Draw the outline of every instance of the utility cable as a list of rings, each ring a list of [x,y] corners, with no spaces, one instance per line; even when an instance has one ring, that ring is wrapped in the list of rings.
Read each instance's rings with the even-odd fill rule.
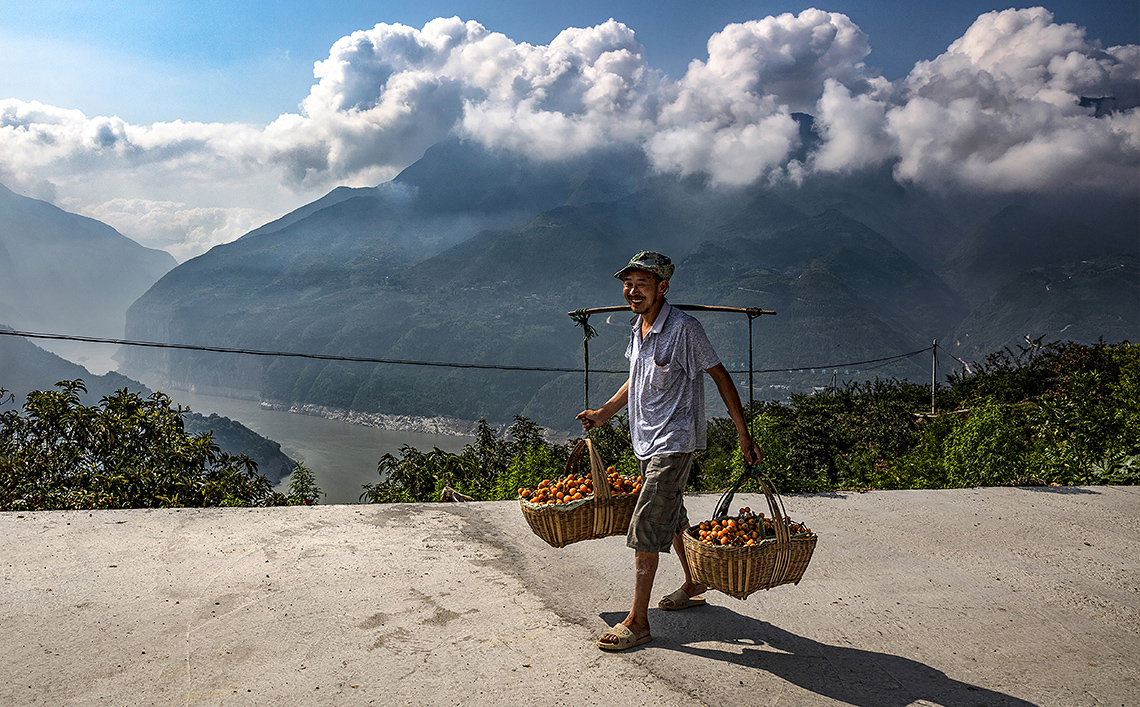
[[[17,336],[23,338],[71,341],[91,343],[236,354],[260,356],[301,358],[332,361],[471,369],[523,371],[561,373],[583,373],[583,368],[546,367],[444,362],[378,358],[249,349],[117,339],[8,330],[0,330],[0,335]],[[786,368],[755,370],[754,373],[802,372],[808,370],[847,368],[875,363],[884,363],[907,358],[929,351],[934,347],[930,346],[905,354],[854,362],[836,364],[801,366]],[[590,369],[593,373],[628,374],[628,370]]]

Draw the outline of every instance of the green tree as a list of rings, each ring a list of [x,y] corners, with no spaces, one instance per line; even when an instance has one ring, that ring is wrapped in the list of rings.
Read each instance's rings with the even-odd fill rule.
[[[955,487],[969,487],[1003,485],[1015,480],[1024,471],[1024,445],[1019,428],[1014,422],[1009,408],[991,400],[987,400],[971,411],[967,419],[954,427],[944,445],[944,464],[950,484]]]
[[[288,484],[289,492],[287,498],[290,505],[316,505],[321,497],[325,495],[317,485],[313,471],[302,462],[296,462]]]
[[[125,389],[103,398],[97,406],[80,405],[80,394],[87,392],[82,380],[57,382],[55,390],[29,392],[22,413],[14,409],[0,413],[0,510],[127,508],[234,505],[264,505],[273,499],[270,482],[256,472],[256,464],[246,456],[221,453],[208,434],[192,436],[184,431],[182,407],[172,408],[170,398],[158,392],[144,398]]]

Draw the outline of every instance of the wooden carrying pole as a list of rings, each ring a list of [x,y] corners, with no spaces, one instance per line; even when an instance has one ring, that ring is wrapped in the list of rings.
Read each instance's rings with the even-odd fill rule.
[[[754,400],[753,391],[753,349],[752,320],[763,315],[776,315],[775,311],[752,307],[742,308],[712,305],[670,304],[675,308],[685,311],[718,312],[746,314],[748,318],[749,356],[748,360],[749,374],[749,401],[750,407]],[[597,334],[588,324],[589,315],[632,311],[628,305],[584,309],[568,312],[570,317],[583,326],[584,332],[585,407],[589,410],[589,353],[588,340]]]

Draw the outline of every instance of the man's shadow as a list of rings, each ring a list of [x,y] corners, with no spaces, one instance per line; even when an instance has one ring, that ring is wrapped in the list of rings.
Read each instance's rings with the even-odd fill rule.
[[[725,607],[708,605],[679,612],[651,611],[654,639],[643,647],[671,650],[766,671],[802,688],[844,703],[864,707],[904,707],[922,699],[947,707],[1035,707],[1033,703],[1005,694],[952,679],[933,667],[900,656],[823,643],[785,631],[768,622],[741,615]],[[610,626],[625,619],[626,613],[606,612],[600,616]]]

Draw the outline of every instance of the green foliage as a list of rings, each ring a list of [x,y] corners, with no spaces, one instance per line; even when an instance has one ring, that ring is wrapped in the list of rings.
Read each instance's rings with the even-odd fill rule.
[[[482,419],[473,442],[456,455],[437,449],[425,454],[410,446],[401,447],[398,455],[386,454],[378,463],[379,482],[366,485],[360,499],[371,502],[421,502],[438,500],[445,485],[478,500],[514,500],[520,488],[536,486],[542,479],[553,479],[562,476],[576,439],[561,445],[547,440],[541,427],[526,417],[516,416],[515,421],[501,437]],[[628,428],[621,417],[590,432],[602,460],[627,474],[637,473],[636,461],[633,457]]]
[[[563,467],[559,465],[549,445],[544,444],[522,450],[511,462],[506,472],[499,476],[494,487],[494,492],[489,498],[495,500],[504,500],[516,498],[519,488],[534,488],[544,479],[556,478],[564,473]]]
[[[791,397],[787,403],[754,403],[746,412],[754,439],[763,452],[762,469],[784,493],[873,488],[898,489],[1024,484],[1134,484],[1140,481],[1140,345],[1034,344],[1015,353],[1008,350],[992,355],[969,375],[953,374],[938,394],[939,414],[929,414],[929,390],[904,381],[880,380]],[[311,471],[301,463],[295,466],[287,495],[275,492],[248,457],[221,453],[209,434],[187,434],[181,408],[172,409],[169,398],[157,392],[146,399],[122,389],[91,408],[79,404],[84,382],[75,379],[28,395],[23,411],[0,412],[0,510],[185,506],[252,506],[314,504],[322,496]],[[502,435],[482,420],[473,441],[458,454],[407,446],[378,460],[379,482],[366,485],[360,499],[372,502],[420,502],[437,500],[446,486],[481,501],[515,499],[518,489],[562,475],[575,440],[562,444],[550,442],[536,422],[518,415]],[[689,490],[714,493],[726,489],[744,469],[735,428],[730,419],[709,420],[707,448],[696,455]],[[590,433],[603,460],[626,474],[638,473],[625,418],[618,417]],[[759,492],[750,481],[740,491]]]
[[[1024,468],[1024,444],[1021,438],[1021,430],[1011,417],[1011,409],[992,400],[987,400],[970,412],[968,417],[953,427],[944,443],[943,463],[948,485],[954,487],[993,486],[1007,484],[1018,478]]]
[[[484,420],[480,420],[474,442],[464,447],[460,454],[451,454],[437,448],[426,454],[408,445],[401,447],[399,455],[387,454],[378,462],[379,482],[365,485],[360,498],[372,502],[422,502],[438,500],[444,488],[448,487],[479,500],[503,500],[516,498],[519,487],[547,478],[555,478],[563,474],[570,446],[548,442],[541,427],[525,417],[516,416],[514,424],[507,428],[505,436],[501,437]],[[511,479],[534,480],[513,487]]]
[[[1107,385],[1111,397],[1115,402],[1115,413],[1125,438],[1137,443],[1140,439],[1140,346],[1122,346],[1111,349],[1110,354],[1118,373],[1115,381],[1110,381]]]
[[[271,500],[271,483],[256,472],[256,464],[246,456],[221,453],[209,435],[190,435],[184,431],[182,407],[172,408],[170,399],[159,392],[144,398],[125,389],[103,398],[97,406],[80,405],[80,394],[86,392],[82,379],[58,382],[55,390],[30,392],[22,411],[11,410],[0,413],[0,510],[24,510],[264,505]]]
[[[301,462],[296,462],[289,481],[289,492],[287,496],[289,505],[316,505],[321,497],[325,495],[316,483],[313,471]]]
[[[1091,346],[1036,343],[1016,353],[1006,350],[992,355],[970,375],[949,375],[949,386],[937,390],[937,404],[945,412],[929,414],[930,389],[904,381],[878,380],[805,395],[793,395],[787,403],[754,403],[746,412],[753,437],[763,452],[762,469],[784,493],[873,488],[894,489],[1054,483],[1136,483],[1140,478],[1140,345]],[[365,487],[369,500],[433,500],[444,482],[481,500],[514,499],[518,487],[535,486],[540,479],[562,476],[570,446],[547,442],[533,421],[519,417],[503,439],[483,423],[474,443],[455,456],[437,450],[425,455],[409,447],[380,461],[381,483]],[[700,492],[725,491],[744,469],[735,426],[729,418],[709,420],[706,449],[696,453],[688,490]],[[624,418],[616,419],[590,433],[603,458],[626,474],[638,472]],[[739,491],[760,492],[750,480]]]

